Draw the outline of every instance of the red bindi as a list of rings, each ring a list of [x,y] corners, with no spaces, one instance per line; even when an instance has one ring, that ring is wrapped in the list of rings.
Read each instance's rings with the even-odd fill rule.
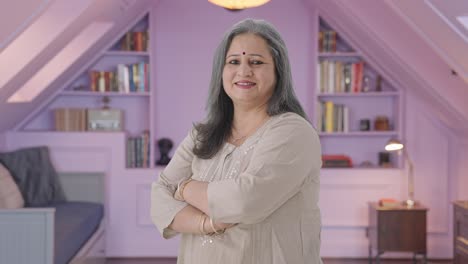
[[[245,52],[241,53],[244,55],[245,55]]]

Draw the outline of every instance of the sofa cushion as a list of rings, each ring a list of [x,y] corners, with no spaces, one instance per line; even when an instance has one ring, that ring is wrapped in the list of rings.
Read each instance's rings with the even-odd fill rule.
[[[94,233],[98,228],[103,216],[103,204],[89,202],[69,201],[71,202],[54,203],[49,206],[56,208],[55,215],[55,251],[54,264],[67,264],[78,252]]]
[[[41,147],[35,147],[25,148],[10,152],[0,153],[0,160],[10,172],[18,187],[25,201],[25,207],[35,207],[46,206],[52,202],[66,201],[65,195],[59,180],[57,173],[50,160],[48,147],[43,146]]]
[[[2,163],[0,163],[0,209],[15,209],[24,207],[24,200],[18,188],[9,171],[4,167]]]

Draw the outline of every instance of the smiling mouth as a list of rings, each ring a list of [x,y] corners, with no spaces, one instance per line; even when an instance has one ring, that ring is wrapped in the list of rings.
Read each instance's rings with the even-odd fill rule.
[[[257,83],[246,81],[238,81],[240,82],[235,82],[235,85],[240,88],[243,89],[249,89],[255,86],[256,84]]]

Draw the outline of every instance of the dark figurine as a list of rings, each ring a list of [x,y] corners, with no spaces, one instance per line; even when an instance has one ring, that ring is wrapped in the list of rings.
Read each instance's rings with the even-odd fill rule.
[[[160,152],[160,159],[156,161],[156,165],[166,165],[170,162],[171,158],[169,157],[169,153],[173,146],[173,142],[170,139],[166,138],[162,138],[157,141],[157,142]]]

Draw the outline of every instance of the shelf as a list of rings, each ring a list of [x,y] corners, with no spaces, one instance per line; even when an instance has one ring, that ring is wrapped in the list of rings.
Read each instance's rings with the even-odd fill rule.
[[[60,93],[61,95],[76,96],[111,96],[116,97],[120,96],[127,97],[131,96],[140,97],[147,97],[151,96],[149,92],[131,92],[127,93],[121,92],[101,92],[81,91],[65,91]]]
[[[397,136],[399,132],[395,131],[370,131],[366,132],[362,131],[356,131],[352,132],[319,132],[319,136],[322,137],[368,137],[373,136],[371,137],[380,136]]]
[[[125,135],[125,131],[94,131],[90,130],[78,131],[68,131],[48,130],[42,130],[38,129],[32,130],[33,129],[29,130],[25,130],[20,133],[31,134],[35,133],[38,134],[51,134],[49,133],[61,134],[70,136],[81,135],[88,135],[92,136],[105,135],[111,135],[109,134],[116,135],[118,134]]]
[[[141,56],[146,57],[144,56],[149,56],[149,52],[141,51],[121,51],[115,50],[117,51],[110,51],[104,52],[104,55],[109,56]]]
[[[361,57],[361,54],[357,52],[319,52],[318,56],[319,58],[336,57]]]
[[[388,91],[384,91],[382,92],[371,92],[345,93],[321,93],[317,94],[317,97],[384,97],[395,96],[399,96],[399,92]]]

